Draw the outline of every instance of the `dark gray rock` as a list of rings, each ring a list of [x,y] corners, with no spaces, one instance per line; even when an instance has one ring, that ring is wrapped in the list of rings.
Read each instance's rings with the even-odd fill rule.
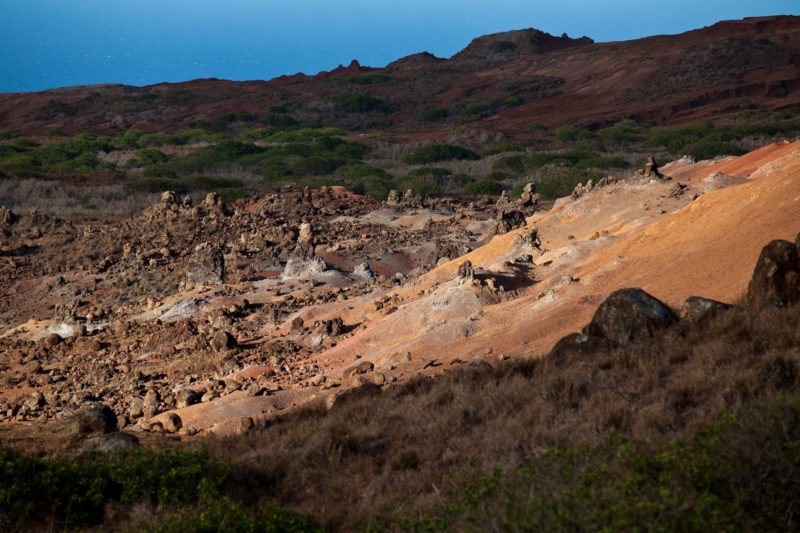
[[[572,355],[595,355],[608,352],[615,344],[607,339],[583,333],[573,333],[564,337],[558,341],[549,354],[549,359],[555,361],[564,359]]]
[[[690,296],[685,301],[683,305],[683,313],[693,322],[700,322],[708,319],[732,308],[731,305],[710,299],[694,296]]]
[[[509,211],[504,211],[498,214],[498,232],[502,234],[524,226],[527,224],[525,214],[519,210],[507,210]]]
[[[117,421],[115,413],[106,405],[102,404],[98,404],[83,409],[79,411],[73,416],[71,421],[73,433],[77,435],[103,434],[113,432],[117,430]]]
[[[638,288],[627,288],[615,291],[601,304],[595,313],[591,322],[584,330],[586,334],[610,340],[620,345],[624,345],[636,340],[653,337],[658,331],[663,330],[680,320],[673,310],[664,303]]]
[[[748,287],[747,300],[748,306],[754,310],[768,306],[785,307],[800,303],[800,257],[796,244],[785,240],[773,240],[762,249],[752,277]]]

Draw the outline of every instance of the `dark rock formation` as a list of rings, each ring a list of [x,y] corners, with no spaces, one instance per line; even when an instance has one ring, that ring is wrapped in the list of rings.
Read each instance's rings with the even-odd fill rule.
[[[624,345],[636,340],[654,336],[658,331],[666,329],[679,320],[677,315],[664,303],[638,288],[627,288],[615,291],[599,307],[595,313],[591,322],[585,329],[586,334],[611,340],[617,344]]]

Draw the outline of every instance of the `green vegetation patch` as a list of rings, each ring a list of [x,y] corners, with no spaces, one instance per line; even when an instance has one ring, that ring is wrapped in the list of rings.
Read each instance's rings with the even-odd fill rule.
[[[471,150],[460,146],[447,144],[431,144],[417,148],[405,157],[404,161],[409,164],[427,164],[445,161],[456,160],[477,160],[481,157]]]
[[[329,99],[343,110],[348,113],[389,112],[389,106],[387,102],[379,98],[361,93],[344,93],[332,97]]]

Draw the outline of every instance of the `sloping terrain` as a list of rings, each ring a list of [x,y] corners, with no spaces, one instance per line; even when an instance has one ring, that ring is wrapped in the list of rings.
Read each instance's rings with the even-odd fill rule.
[[[9,426],[60,419],[86,404],[101,401],[115,409],[119,425],[133,431],[230,434],[246,431],[279,413],[317,399],[333,402],[343,392],[367,382],[382,386],[424,374],[437,375],[467,363],[542,356],[563,336],[581,328],[611,291],[636,285],[676,308],[689,296],[698,295],[732,303],[742,297],[761,247],[775,238],[791,238],[800,231],[800,143],[783,143],[714,164],[679,162],[663,167],[697,175],[686,181],[668,178],[651,166],[627,178],[607,178],[556,202],[549,211],[529,211],[526,221],[518,205],[505,200],[481,205],[413,199],[389,206],[337,190],[289,190],[258,200],[226,205],[212,194],[198,207],[167,193],[160,203],[129,222],[78,226],[55,219],[3,212],[8,243],[4,249],[6,306],[2,336],[3,418]],[[506,226],[518,212],[520,227]],[[722,168],[728,180],[711,179]]]
[[[694,123],[704,119],[729,120],[752,108],[766,113],[800,104],[800,28],[797,17],[783,16],[729,21],[679,35],[653,37],[626,42],[594,43],[588,38],[555,37],[536,30],[523,30],[481,37],[448,60],[421,53],[394,62],[384,68],[363,68],[357,63],[313,76],[300,74],[267,81],[234,82],[208,79],[138,88],[118,85],[76,87],[32,93],[0,95],[0,129],[26,134],[42,134],[52,127],[70,132],[116,133],[133,127],[147,131],[174,131],[194,122],[212,120],[229,112],[246,112],[261,115],[271,108],[280,121],[331,124],[361,131],[378,128],[438,138],[454,125],[500,131],[523,140],[536,134],[528,129],[532,123],[556,126],[572,123],[597,127],[628,119],[659,125]]]

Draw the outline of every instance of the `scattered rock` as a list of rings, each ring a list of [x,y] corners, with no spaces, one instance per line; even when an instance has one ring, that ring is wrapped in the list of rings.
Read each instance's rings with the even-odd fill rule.
[[[218,331],[213,336],[210,344],[212,349],[216,352],[221,352],[233,349],[237,347],[237,341],[233,335],[226,331]]]
[[[707,319],[727,310],[731,309],[731,305],[702,297],[690,296],[685,301],[683,307],[684,314],[693,322],[699,322]]]
[[[137,397],[130,401],[129,412],[129,416],[132,420],[140,418],[144,415],[144,401],[140,398]]]
[[[374,369],[374,365],[371,361],[365,360],[355,365],[344,370],[342,374],[343,378],[347,378],[351,377],[355,375],[359,375],[364,374],[370,372]]]
[[[169,413],[165,415],[162,423],[165,430],[170,433],[177,433],[182,427],[182,421],[179,415],[173,413]]]
[[[538,197],[536,194],[536,187],[534,183],[528,181],[525,185],[519,199],[519,205],[524,208],[536,208],[538,201]]]
[[[519,210],[509,210],[498,213],[497,223],[498,227],[498,233],[506,233],[520,227],[524,227],[526,224],[525,214]]]
[[[305,244],[311,244],[313,240],[313,232],[311,224],[307,222],[303,222],[305,223],[300,224],[298,238],[298,243]]]
[[[220,436],[233,436],[242,435],[254,427],[254,422],[252,418],[248,417],[239,417],[237,418],[231,418],[218,422],[211,427],[210,431],[213,435]]]
[[[175,396],[176,406],[178,409],[187,407],[194,404],[198,403],[200,398],[196,392],[190,389],[182,389],[177,392]]]

